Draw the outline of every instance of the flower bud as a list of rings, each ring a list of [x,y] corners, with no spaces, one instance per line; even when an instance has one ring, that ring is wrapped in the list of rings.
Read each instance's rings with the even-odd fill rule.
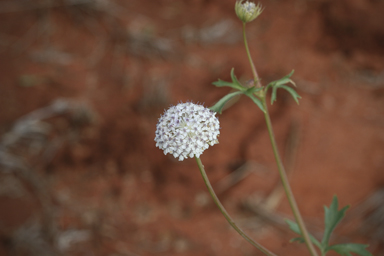
[[[216,116],[216,113],[201,105],[199,105],[189,102],[185,103],[181,103],[175,106],[170,107],[158,120],[155,138],[156,146],[163,150],[165,154],[169,153],[181,161],[187,158],[199,157],[209,146],[212,146],[218,143],[219,129],[219,122]]]
[[[263,10],[261,4],[259,3],[256,5],[252,2],[245,1],[247,2],[243,3],[244,0],[239,0],[241,1],[237,1],[235,5],[235,10],[236,14],[240,20],[244,23],[250,22],[259,16]]]

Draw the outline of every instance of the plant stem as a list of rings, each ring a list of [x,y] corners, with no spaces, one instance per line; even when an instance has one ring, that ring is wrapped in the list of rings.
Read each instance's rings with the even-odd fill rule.
[[[285,169],[282,163],[277,147],[268,110],[267,107],[265,95],[266,93],[263,88],[261,97],[259,96],[262,102],[264,109],[264,114],[267,127],[275,158],[277,164],[280,177],[291,208],[297,223],[298,223],[300,230],[306,244],[306,245],[312,256],[318,256],[318,255],[311,241],[303,220],[297,205],[288,180]],[[257,72],[251,57],[246,37],[245,28],[245,23],[243,23],[243,35],[244,43],[248,58],[250,63],[254,78],[255,85],[261,88],[262,86]]]
[[[261,88],[261,84],[259,80],[259,76],[258,75],[254,64],[251,56],[250,53],[246,37],[246,31],[245,29],[246,23],[243,22],[243,38],[246,51],[251,67],[254,78],[254,82],[255,86]]]
[[[210,194],[212,197],[215,203],[231,226],[244,238],[255,247],[261,251],[266,255],[271,256],[276,256],[276,254],[274,254],[252,239],[240,228],[237,225],[227,212],[215,193],[212,186],[211,185],[206,173],[203,165],[200,159],[201,158],[195,157],[197,163],[202,176]]]
[[[277,148],[277,146],[270,118],[266,103],[265,96],[262,100],[263,106],[265,111],[264,114],[267,127],[275,158],[277,163],[278,169],[284,189],[288,199],[289,203],[299,227],[307,247],[310,252],[312,256],[316,256],[318,255],[311,241],[303,220],[299,210],[292,191],[289,183],[287,175]]]

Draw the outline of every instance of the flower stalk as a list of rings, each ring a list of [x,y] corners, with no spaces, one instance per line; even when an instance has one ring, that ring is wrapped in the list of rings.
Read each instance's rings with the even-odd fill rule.
[[[271,256],[278,256],[267,249],[255,241],[251,238],[239,227],[237,225],[228,213],[224,207],[221,203],[214,190],[210,182],[206,173],[203,165],[199,157],[195,157],[198,166],[201,174],[210,194],[213,199],[213,200],[230,225],[246,240],[250,243],[255,247],[261,251],[266,255]]]
[[[344,216],[348,206],[338,210],[338,201],[336,196],[329,208],[325,207],[325,231],[321,242],[309,234],[306,228],[290,186],[286,172],[278,150],[266,101],[268,91],[271,87],[271,105],[276,99],[276,89],[283,89],[290,93],[297,104],[300,96],[289,84],[296,86],[291,77],[294,71],[278,80],[270,82],[267,86],[263,87],[252,59],[247,41],[245,28],[246,24],[257,18],[263,10],[260,4],[256,4],[243,0],[237,0],[235,7],[236,14],[242,22],[244,44],[253,75],[253,84],[248,86],[241,84],[234,74],[234,69],[231,70],[231,82],[219,80],[213,84],[218,87],[230,87],[235,90],[226,95],[210,108],[189,102],[172,106],[159,118],[155,135],[156,146],[163,150],[164,154],[170,154],[180,161],[189,158],[195,158],[201,174],[210,194],[216,205],[229,223],[242,237],[267,256],[277,256],[252,239],[235,223],[219,200],[211,185],[199,156],[207,149],[218,143],[220,124],[216,114],[221,114],[224,107],[233,97],[242,94],[250,98],[260,109],[264,114],[266,124],[280,178],[296,222],[290,220],[286,220],[291,230],[300,235],[300,242],[304,241],[311,255],[318,256],[313,244],[319,248],[322,256],[332,250],[342,255],[348,255],[353,252],[362,256],[372,256],[366,249],[369,245],[359,244],[336,244],[329,245],[329,239],[334,229]]]
[[[258,95],[262,103],[264,110],[264,116],[273,150],[279,173],[283,186],[291,208],[296,221],[298,225],[303,236],[304,241],[309,251],[312,256],[318,256],[318,255],[310,239],[309,234],[306,228],[296,202],[291,188],[288,179],[285,169],[280,156],[278,150],[272,126],[266,102],[266,89],[262,89]],[[244,43],[254,78],[254,82],[256,87],[262,88],[262,85],[250,54],[246,37],[245,26],[246,22],[243,22],[243,33]]]
[[[289,183],[287,175],[278,150],[271,122],[266,102],[264,97],[262,100],[265,111],[264,114],[267,127],[275,158],[277,164],[280,177],[287,197],[291,208],[304,240],[306,245],[312,256],[317,256],[317,253],[310,239],[309,234],[304,223]]]
[[[249,49],[246,36],[246,32],[245,28],[246,24],[247,23],[243,22],[243,38],[246,51],[248,59],[250,63],[251,68],[254,78],[254,85],[259,88],[261,88],[262,87],[260,82],[258,74],[252,59]]]

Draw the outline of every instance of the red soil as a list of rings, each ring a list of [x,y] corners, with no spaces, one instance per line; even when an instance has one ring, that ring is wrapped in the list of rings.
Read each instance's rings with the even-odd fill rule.
[[[46,252],[60,250],[51,240],[61,237],[62,255],[199,255],[203,256],[262,255],[231,229],[210,198],[194,160],[177,161],[155,147],[154,136],[157,120],[165,108],[180,101],[202,102],[209,107],[229,91],[225,88],[217,88],[210,84],[218,79],[228,80],[231,67],[243,82],[252,76],[241,39],[241,24],[235,17],[233,0],[150,1],[100,1],[96,3],[62,6],[68,1],[58,1],[59,5],[48,8],[43,1],[35,0],[31,5],[1,2],[0,14],[0,132],[6,134],[20,117],[61,98],[74,100],[92,111],[92,118],[80,125],[66,115],[48,119],[53,128],[44,147],[60,141],[59,146],[40,151],[30,159],[30,152],[18,144],[19,156],[29,163],[30,171],[39,181],[50,206],[46,213],[38,191],[28,179],[2,171],[0,179],[4,181],[10,178],[21,186],[0,190],[0,255],[43,255],[34,245]],[[361,231],[360,225],[368,213],[358,211],[360,205],[383,186],[384,148],[384,32],[382,12],[384,5],[382,1],[271,0],[261,2],[266,9],[258,19],[246,26],[250,49],[263,84],[288,74],[293,69],[298,92],[302,97],[298,106],[285,92],[278,92],[278,101],[269,109],[281,153],[291,171],[291,184],[300,209],[312,232],[317,236],[323,228],[323,205],[329,205],[334,194],[338,195],[341,206],[351,204],[351,217],[346,219],[332,242],[358,242],[371,244],[370,251],[383,254],[383,241]],[[257,217],[244,202],[260,205],[280,183],[262,113],[249,99],[244,97],[218,117],[221,123],[220,143],[206,151],[201,157],[214,187],[220,189],[223,179],[246,163],[248,174],[244,179],[223,189],[219,196],[229,212],[249,234],[278,255],[308,255],[305,246],[288,243],[295,235],[285,227]],[[284,195],[273,212],[279,218],[293,217]],[[26,227],[37,225],[41,244],[29,236],[22,240],[17,236]],[[83,231],[85,235],[66,247],[63,233],[68,230]],[[51,153],[54,158],[47,160],[40,152]],[[52,233],[43,233],[47,225],[53,225]]]

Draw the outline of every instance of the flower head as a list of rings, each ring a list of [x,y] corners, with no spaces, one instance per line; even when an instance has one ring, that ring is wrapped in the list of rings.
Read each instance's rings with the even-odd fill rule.
[[[250,22],[259,16],[263,10],[261,5],[259,2],[256,6],[255,3],[246,1],[247,2],[243,3],[244,0],[238,0],[235,5],[235,10],[236,14],[240,20],[244,23]]]
[[[156,146],[163,150],[165,154],[170,153],[181,161],[187,158],[199,157],[208,147],[218,144],[219,128],[219,122],[216,116],[216,113],[201,105],[199,105],[189,102],[185,103],[181,103],[175,106],[170,107],[158,120],[155,139]]]

